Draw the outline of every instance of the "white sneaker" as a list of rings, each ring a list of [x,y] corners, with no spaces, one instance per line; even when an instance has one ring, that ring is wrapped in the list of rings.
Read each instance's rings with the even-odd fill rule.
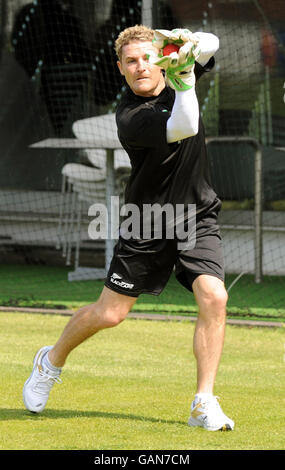
[[[32,372],[30,376],[25,383],[23,389],[23,400],[26,408],[30,411],[35,413],[39,413],[44,410],[46,404],[48,400],[50,391],[55,383],[61,383],[61,379],[59,378],[59,374],[52,371],[46,368],[43,368],[41,361],[45,353],[46,353],[54,346],[45,346],[40,349],[36,354],[34,359]]]
[[[212,396],[209,398],[200,400],[196,399],[192,402],[191,407],[191,415],[188,421],[188,426],[198,426],[202,427],[207,430],[211,431],[215,431],[219,430],[223,431],[234,430],[234,422],[224,414],[218,402],[218,397]]]

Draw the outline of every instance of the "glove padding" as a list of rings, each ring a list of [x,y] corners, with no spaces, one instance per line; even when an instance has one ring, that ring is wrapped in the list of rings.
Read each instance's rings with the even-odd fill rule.
[[[161,29],[155,30],[154,34],[153,45],[159,49],[163,49],[167,44],[175,44],[179,46],[182,46],[188,42],[191,42],[193,46],[198,46],[199,38],[193,33],[187,29],[178,29],[178,28],[171,31],[167,30],[163,30]]]
[[[155,30],[153,44],[158,50],[157,55],[151,55],[149,61],[165,70],[165,81],[170,87],[178,91],[184,91],[192,88],[195,84],[195,76],[194,71],[195,61],[200,54],[199,45],[199,39],[190,31],[186,29],[175,29],[171,31],[165,30]],[[163,54],[163,48],[169,44],[174,44],[181,48],[177,52],[173,52],[169,55],[165,56]]]

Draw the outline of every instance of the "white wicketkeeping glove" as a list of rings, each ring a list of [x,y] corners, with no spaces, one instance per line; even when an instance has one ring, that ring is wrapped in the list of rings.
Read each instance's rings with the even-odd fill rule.
[[[186,29],[175,29],[171,31],[165,30],[155,30],[153,44],[158,50],[157,55],[150,55],[150,62],[165,70],[165,80],[167,84],[175,90],[180,91],[184,91],[192,88],[195,84],[195,76],[194,71],[195,61],[198,57],[200,53],[199,46],[199,39],[190,31]],[[178,47],[177,52],[172,52],[168,55],[164,55],[164,47],[171,44]]]

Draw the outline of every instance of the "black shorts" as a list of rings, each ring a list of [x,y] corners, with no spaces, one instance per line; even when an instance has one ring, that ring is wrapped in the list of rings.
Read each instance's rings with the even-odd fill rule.
[[[196,222],[196,242],[194,248],[188,249],[180,249],[178,239],[154,239],[148,240],[138,239],[126,240],[120,237],[114,249],[114,254],[110,266],[105,284],[109,288],[116,292],[133,297],[137,297],[141,294],[159,295],[166,285],[174,269],[177,280],[186,288],[192,292],[192,282],[201,274],[212,275],[224,281],[224,264],[222,244],[219,227],[217,223],[217,204],[213,204],[213,210],[209,211],[206,216]]]

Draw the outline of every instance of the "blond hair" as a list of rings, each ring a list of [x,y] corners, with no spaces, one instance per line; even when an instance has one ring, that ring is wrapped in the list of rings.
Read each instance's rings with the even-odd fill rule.
[[[154,31],[150,28],[146,26],[142,25],[134,25],[136,26],[129,27],[122,31],[115,42],[115,50],[118,57],[120,61],[122,57],[122,48],[126,45],[133,41],[152,41],[154,36]]]

